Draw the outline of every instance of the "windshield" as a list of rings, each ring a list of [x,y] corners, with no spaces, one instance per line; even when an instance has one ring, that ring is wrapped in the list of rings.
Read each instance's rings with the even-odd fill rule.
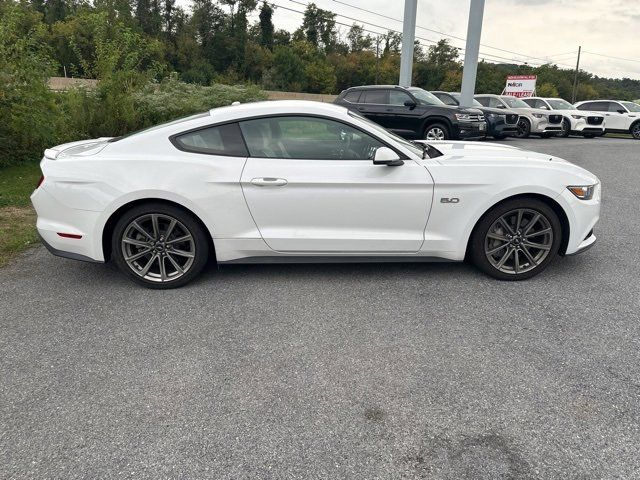
[[[454,97],[458,102],[459,103],[461,95],[460,93],[451,93],[450,95]],[[473,99],[472,104],[475,107],[483,107],[483,105],[479,102],[477,100]]]
[[[640,105],[636,103],[627,101],[621,101],[620,103],[624,106],[631,112],[640,112]]]
[[[553,110],[573,110],[576,108],[575,107],[565,100],[561,99],[548,99],[547,101]]]
[[[518,98],[514,97],[506,96],[500,96],[501,100],[505,103],[511,108],[530,108],[530,106],[526,103]]]
[[[352,116],[368,124],[372,128],[384,136],[393,138],[393,140],[402,145],[420,157],[422,157],[423,152],[423,148],[401,137],[390,131],[385,129],[379,125],[372,121],[352,111],[347,112]]]
[[[411,94],[417,99],[418,99],[421,104],[432,105],[445,105],[443,102],[430,92],[420,89],[410,89]]]

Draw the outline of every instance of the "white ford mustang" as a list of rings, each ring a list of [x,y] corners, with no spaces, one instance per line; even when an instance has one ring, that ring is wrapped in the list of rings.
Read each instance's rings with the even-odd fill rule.
[[[37,227],[44,244],[55,255],[100,263],[112,258],[127,276],[151,288],[169,288],[183,285],[200,273],[210,257],[220,263],[267,262],[403,261],[468,260],[493,277],[505,280],[527,279],[543,270],[557,256],[579,253],[595,243],[593,230],[600,213],[600,183],[593,174],[562,159],[506,146],[464,142],[408,142],[342,107],[308,101],[259,102],[220,108],[118,138],[89,140],[65,144],[46,150],[41,165],[43,176],[31,199],[38,215]]]

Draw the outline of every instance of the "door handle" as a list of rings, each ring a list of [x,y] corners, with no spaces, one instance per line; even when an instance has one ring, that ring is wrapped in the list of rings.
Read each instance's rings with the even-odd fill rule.
[[[287,180],[280,178],[264,177],[259,178],[255,178],[251,180],[251,184],[262,187],[267,186],[283,186],[287,184]]]

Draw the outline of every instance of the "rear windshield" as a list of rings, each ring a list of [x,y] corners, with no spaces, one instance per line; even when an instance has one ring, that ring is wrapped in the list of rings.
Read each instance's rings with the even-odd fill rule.
[[[209,112],[204,112],[184,117],[183,117],[167,122],[140,130],[129,133],[121,136],[110,139],[109,142],[116,142],[123,139],[143,133],[152,131],[172,125],[177,124],[191,120],[199,118],[203,118],[209,116]]]

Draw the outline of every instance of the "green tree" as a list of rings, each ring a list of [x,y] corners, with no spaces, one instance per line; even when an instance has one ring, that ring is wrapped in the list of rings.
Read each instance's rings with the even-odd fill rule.
[[[264,47],[273,50],[274,42],[274,26],[272,21],[273,9],[265,0],[263,0],[260,10],[259,16],[260,38],[260,44]]]
[[[347,34],[347,39],[349,46],[350,52],[359,52],[363,50],[368,50],[372,48],[374,41],[372,37],[368,34],[364,35],[364,28],[354,23]]]

